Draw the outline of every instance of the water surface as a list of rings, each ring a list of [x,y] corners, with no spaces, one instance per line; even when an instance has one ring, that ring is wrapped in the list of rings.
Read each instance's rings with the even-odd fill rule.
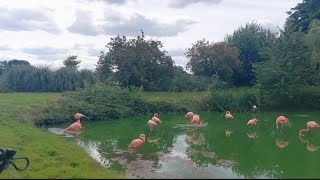
[[[223,113],[204,112],[200,113],[200,118],[205,121],[205,126],[197,128],[188,124],[189,122],[182,113],[172,114],[160,114],[159,117],[163,123],[151,131],[146,124],[150,117],[144,116],[115,120],[83,122],[84,132],[75,138],[77,144],[86,149],[87,153],[107,168],[121,173],[130,178],[320,178],[320,149],[320,129],[316,129],[307,133],[300,139],[298,134],[299,130],[306,127],[307,120],[320,120],[320,112],[306,112],[279,112],[257,113],[260,120],[256,127],[247,127],[247,121],[255,115],[248,113],[233,113],[234,120],[226,120]],[[147,136],[147,142],[136,152],[127,149],[129,143],[134,139],[138,138],[142,132]],[[290,119],[291,124],[280,129],[276,129],[275,120],[280,115],[285,115]]]

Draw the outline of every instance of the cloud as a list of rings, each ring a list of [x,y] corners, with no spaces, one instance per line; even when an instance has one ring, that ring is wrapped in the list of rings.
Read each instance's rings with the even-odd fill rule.
[[[12,49],[8,47],[10,46],[4,45],[0,45],[0,50],[4,50],[3,51],[7,50],[11,50]]]
[[[84,35],[91,36],[96,36],[100,34],[98,27],[93,24],[93,20],[90,13],[81,10],[77,10],[75,14],[76,19],[75,20],[71,26],[67,28],[70,32]]]
[[[27,31],[42,30],[51,33],[56,34],[60,32],[60,30],[58,26],[54,21],[50,13],[49,12],[51,11],[47,11],[32,9],[11,9],[0,7],[0,27],[2,30],[15,31]]]
[[[183,54],[187,52],[187,50],[183,49],[171,49],[173,50],[168,50],[168,54],[171,56],[185,56],[185,54]]]
[[[44,46],[45,47],[41,47],[25,48],[21,48],[21,50],[24,54],[25,53],[37,56],[38,59],[46,59],[50,60],[65,59],[67,56],[68,49],[61,49]]]
[[[261,25],[263,28],[268,29],[275,32],[279,32],[279,27],[277,26],[273,23],[272,22],[271,20],[267,19],[259,19],[261,20],[257,20],[257,23]]]
[[[145,35],[158,36],[158,37],[165,36],[175,36],[179,33],[188,30],[188,26],[197,23],[193,20],[189,19],[177,19],[174,23],[168,24],[159,22],[155,19],[149,19],[142,15],[137,13],[136,13],[129,19],[125,19],[118,15],[113,15],[106,18],[107,22],[102,26],[104,33],[108,35],[116,35],[135,36],[139,34],[141,29],[144,31]]]
[[[85,50],[88,54],[88,55],[97,57],[99,56],[101,51],[103,51],[103,50],[99,48],[95,48],[93,44],[75,44],[74,47],[74,49],[81,50]]]
[[[174,8],[184,8],[192,4],[200,3],[213,4],[218,4],[223,1],[221,0],[170,0],[169,7]]]
[[[107,3],[121,5],[121,4],[125,4],[128,0],[101,0]]]

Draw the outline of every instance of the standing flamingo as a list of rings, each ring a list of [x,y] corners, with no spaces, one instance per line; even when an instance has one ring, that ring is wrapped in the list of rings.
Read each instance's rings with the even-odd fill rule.
[[[195,114],[192,119],[191,122],[192,123],[196,123],[198,125],[202,125],[203,121],[200,120],[200,116],[197,114]]]
[[[226,111],[225,118],[228,119],[233,119],[233,116],[230,111]]]
[[[76,113],[74,116],[77,121],[72,124],[62,132],[74,132],[79,133],[79,132],[82,127],[81,121],[79,120],[83,117],[87,117],[86,116],[80,113]]]
[[[80,129],[82,128],[82,124],[81,123],[79,118],[75,123],[72,124],[62,132],[74,132],[79,133]]]
[[[148,120],[147,124],[150,128],[151,133],[153,129],[153,127],[157,125],[157,123],[151,120]]]
[[[158,123],[162,123],[162,122],[159,118],[154,115],[151,120],[158,124]]]
[[[256,118],[252,118],[254,119],[250,119],[247,124],[248,125],[257,125],[258,119]]]
[[[308,121],[307,124],[307,128],[305,129],[301,129],[299,132],[299,136],[303,136],[302,132],[303,133],[309,131],[311,129],[316,128],[320,128],[320,125],[318,124],[314,121]]]
[[[86,116],[80,113],[76,113],[74,116],[76,120],[78,120],[82,118],[82,117],[86,117]]]
[[[145,141],[145,134],[140,134],[140,139],[135,139],[128,145],[128,149],[131,148],[137,149],[138,148],[144,145]]]
[[[185,114],[185,118],[187,118],[192,119],[195,114],[196,113],[189,111],[191,112],[189,112]]]
[[[283,128],[283,123],[285,123],[289,122],[289,119],[287,117],[280,115],[282,116],[277,117],[276,122],[277,129],[280,123],[281,124]]]

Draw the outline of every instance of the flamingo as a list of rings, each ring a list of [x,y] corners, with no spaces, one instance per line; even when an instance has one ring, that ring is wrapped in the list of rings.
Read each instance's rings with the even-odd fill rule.
[[[159,118],[154,115],[151,120],[158,124],[158,123],[162,123],[162,122]]]
[[[255,113],[257,111],[257,107],[258,106],[254,105],[252,107],[252,113]]]
[[[189,111],[191,112],[189,112],[185,114],[185,118],[187,118],[192,119],[195,114],[196,113]]]
[[[86,116],[80,113],[76,113],[74,116],[76,120],[78,120],[82,118],[82,117],[86,117]]]
[[[62,132],[71,132],[69,131],[79,132],[82,127],[82,125],[80,121],[80,119],[77,120],[77,121],[72,124]]]
[[[225,118],[228,119],[233,119],[233,116],[230,111],[226,111]]]
[[[257,125],[258,119],[256,118],[252,118],[254,119],[250,119],[247,124],[248,125]]]
[[[137,149],[138,148],[144,145],[145,144],[145,140],[146,138],[145,134],[140,134],[139,138],[141,139],[135,139],[128,145],[128,149],[131,148]]]
[[[281,124],[283,128],[283,123],[285,123],[289,122],[289,119],[287,117],[280,115],[282,116],[277,117],[276,122],[277,129],[280,123]]]
[[[77,121],[72,124],[62,132],[68,132],[73,131],[77,133],[79,132],[82,127],[81,121],[79,120],[83,117],[87,117],[86,116],[80,113],[76,113],[74,116]]]
[[[200,120],[200,116],[197,114],[195,114],[192,118],[191,123],[197,123],[197,125],[202,125],[202,122],[204,122]]]
[[[303,133],[309,131],[311,129],[316,128],[320,128],[320,125],[318,124],[314,121],[308,121],[307,124],[307,128],[305,129],[301,129],[299,132],[299,136],[303,136],[302,132]]]
[[[159,112],[155,112],[154,115],[154,116],[158,117],[159,116]]]
[[[150,128],[150,132],[152,132],[153,128],[153,127],[157,125],[157,123],[151,120],[151,119],[149,120],[148,120],[147,124]]]

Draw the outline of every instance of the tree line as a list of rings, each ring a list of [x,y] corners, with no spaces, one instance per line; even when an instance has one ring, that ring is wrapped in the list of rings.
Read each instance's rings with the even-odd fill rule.
[[[132,39],[122,36],[113,37],[107,45],[105,51],[101,51],[97,65],[95,70],[78,70],[78,65],[81,61],[75,56],[68,57],[64,62],[64,67],[54,71],[46,67],[33,67],[28,62],[6,61],[0,63],[0,68],[2,88],[11,91],[66,91],[84,87],[86,83],[101,83],[140,88],[146,91],[185,91],[206,90],[216,88],[251,86],[259,88],[266,98],[280,98],[284,103],[293,100],[306,91],[317,95],[320,79],[319,73],[320,55],[320,16],[318,11],[320,7],[320,2],[316,0],[304,0],[289,11],[283,30],[279,29],[275,30],[264,28],[256,22],[251,22],[241,26],[232,33],[226,35],[222,42],[211,42],[205,39],[198,40],[186,51],[185,55],[188,61],[185,68],[192,73],[188,73],[180,66],[176,66],[172,58],[163,48],[162,42],[155,40],[147,40],[142,30],[141,35]]]

